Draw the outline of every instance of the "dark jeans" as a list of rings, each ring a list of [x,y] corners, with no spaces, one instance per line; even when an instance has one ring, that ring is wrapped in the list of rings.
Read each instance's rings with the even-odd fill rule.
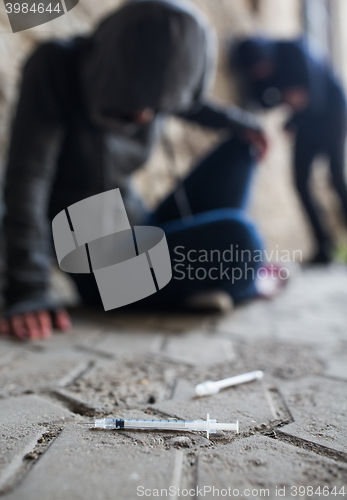
[[[182,305],[187,297],[198,291],[215,289],[224,290],[237,302],[255,296],[255,275],[260,263],[254,262],[253,256],[255,251],[262,251],[262,242],[256,227],[244,211],[254,170],[254,159],[248,145],[235,139],[230,139],[220,145],[202,161],[183,182],[191,210],[193,215],[181,219],[174,193],[170,194],[149,217],[145,224],[162,227],[165,231],[172,260],[173,278],[169,284],[157,293],[141,301],[138,305],[146,307],[166,307]],[[95,282],[94,275],[72,274],[72,278],[75,282],[83,300],[89,304],[102,304]]]
[[[307,123],[304,123],[298,131],[295,148],[294,166],[295,172],[295,183],[302,202],[311,223],[318,246],[318,253],[329,260],[331,256],[332,243],[331,238],[325,226],[324,215],[311,194],[309,184],[314,160],[320,154],[325,155],[329,162],[331,183],[340,200],[346,223],[347,225],[347,190],[345,174],[345,149],[347,126],[347,110],[345,100],[341,97],[337,103],[331,102],[330,115],[326,120],[310,118]]]

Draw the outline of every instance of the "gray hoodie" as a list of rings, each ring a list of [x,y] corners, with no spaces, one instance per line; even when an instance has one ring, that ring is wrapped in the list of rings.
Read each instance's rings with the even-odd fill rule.
[[[144,218],[145,212],[140,200],[134,195],[130,187],[131,173],[143,165],[150,155],[164,117],[170,113],[215,129],[227,129],[235,131],[245,128],[260,129],[252,116],[234,107],[217,108],[207,103],[205,96],[213,77],[213,70],[216,58],[216,37],[207,19],[193,5],[165,0],[133,0],[105,19],[90,37],[42,44],[29,59],[24,68],[19,101],[13,126],[5,184],[5,199],[6,211],[4,221],[7,252],[7,282],[5,293],[8,315],[42,309],[55,309],[57,305],[47,292],[51,259],[51,220],[60,211],[72,204],[94,194],[119,187],[132,223],[140,223]],[[146,125],[134,124],[128,119],[129,114],[151,107],[156,113],[154,120]]]

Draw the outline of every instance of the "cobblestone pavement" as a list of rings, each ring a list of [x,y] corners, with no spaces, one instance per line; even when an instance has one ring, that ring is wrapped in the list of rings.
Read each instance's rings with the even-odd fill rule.
[[[51,341],[24,344],[6,339],[0,340],[0,490],[3,500],[45,500],[165,498],[216,498],[220,497],[279,498],[325,498],[343,499],[347,494],[347,269],[337,266],[299,272],[282,294],[272,301],[257,301],[238,308],[228,316],[160,315],[128,314],[117,312],[97,315],[76,313],[74,331],[68,335],[55,335]],[[212,434],[208,440],[203,433],[184,432],[106,431],[79,425],[102,415],[136,418],[205,418],[207,413],[219,421],[240,422],[240,433]],[[257,369],[265,370],[263,380],[227,389],[216,395],[198,399],[193,396],[194,385],[208,379],[214,380]]]

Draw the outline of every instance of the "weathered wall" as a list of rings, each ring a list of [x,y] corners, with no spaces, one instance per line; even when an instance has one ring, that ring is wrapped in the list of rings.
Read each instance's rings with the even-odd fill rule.
[[[251,211],[264,231],[270,246],[288,250],[302,248],[305,254],[310,253],[310,234],[291,184],[290,173],[290,144],[283,134],[278,132],[278,125],[283,119],[283,113],[275,113],[265,118],[264,123],[268,130],[271,144],[271,150],[265,162],[259,166],[253,192]],[[257,32],[267,34],[274,37],[291,37],[299,33],[301,28],[301,5],[299,0],[195,0],[216,26],[220,41],[220,49],[217,78],[214,89],[214,96],[230,101],[235,101],[235,94],[226,65],[226,41],[233,36],[240,36]],[[20,65],[26,56],[39,41],[54,37],[64,37],[86,32],[95,24],[100,17],[121,3],[114,0],[80,0],[79,5],[68,14],[45,25],[17,34],[11,34],[2,2],[0,5],[0,55],[1,59],[0,72],[0,142],[2,157],[4,153],[10,113],[15,99]],[[179,170],[182,174],[191,166],[197,156],[201,155],[217,138],[216,134],[204,133],[196,127],[184,127],[176,120],[169,120],[168,131],[176,147]],[[137,183],[144,191],[148,200],[152,205],[170,189],[172,182],[167,172],[167,159],[160,145],[153,157],[146,167],[137,177]]]

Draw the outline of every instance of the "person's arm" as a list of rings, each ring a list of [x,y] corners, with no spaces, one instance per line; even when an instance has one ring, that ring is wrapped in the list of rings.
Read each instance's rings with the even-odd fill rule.
[[[235,132],[247,130],[262,131],[261,125],[256,117],[252,114],[236,106],[228,104],[223,106],[208,102],[203,102],[199,103],[195,103],[193,107],[184,112],[178,113],[178,116],[187,120],[195,122],[205,127],[208,127],[214,129],[228,129]]]
[[[252,114],[236,106],[230,105],[219,106],[208,102],[203,102],[199,103],[195,103],[193,107],[187,111],[178,113],[179,117],[199,124],[206,127],[218,130],[226,129],[238,135],[240,139],[253,143],[256,147],[261,158],[265,155],[268,147],[265,134],[258,119]]]
[[[58,97],[59,91],[55,83],[54,57],[59,57],[53,44],[45,44],[38,49],[26,64],[23,73],[22,85],[11,137],[7,169],[5,179],[5,211],[4,226],[6,245],[6,267],[7,281],[5,289],[6,308],[4,313],[10,322],[11,327],[19,332],[29,331],[34,320],[38,328],[43,317],[43,329],[50,328],[47,323],[48,311],[54,310],[59,306],[49,297],[48,290],[49,271],[51,266],[50,243],[50,232],[47,209],[51,186],[64,132],[61,108]],[[46,312],[42,318],[34,317],[37,312]],[[25,315],[29,315],[29,323]]]

